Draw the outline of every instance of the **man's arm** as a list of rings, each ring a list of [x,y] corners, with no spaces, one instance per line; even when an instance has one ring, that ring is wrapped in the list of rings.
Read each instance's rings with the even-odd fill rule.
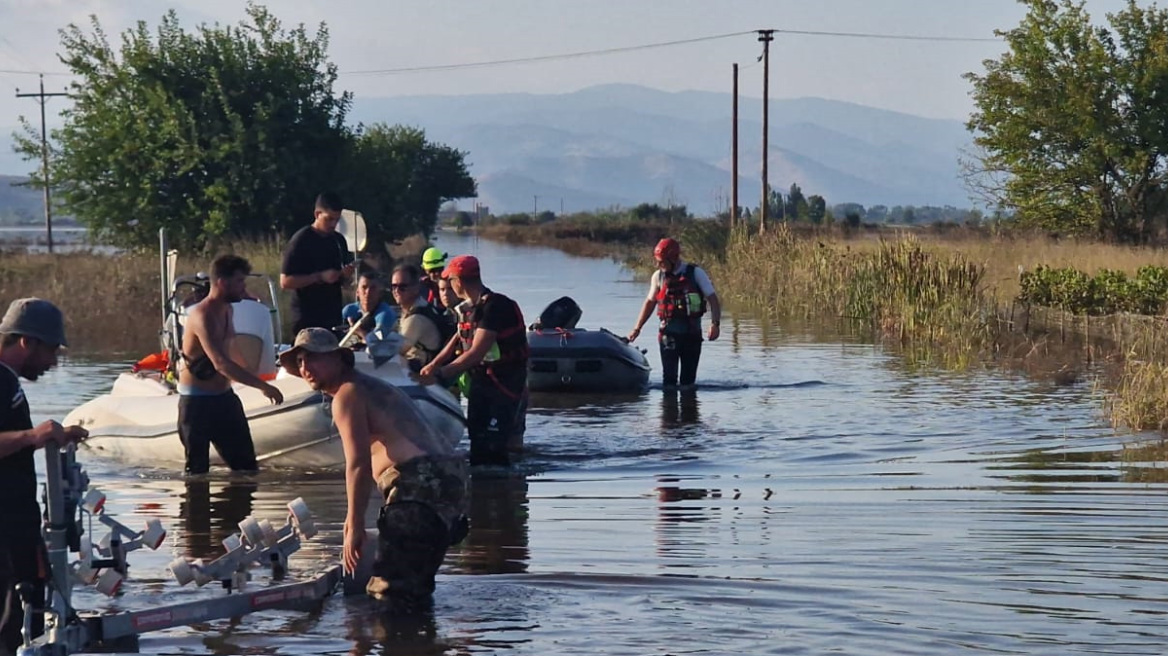
[[[478,327],[474,334],[471,348],[450,363],[440,367],[437,372],[440,378],[451,379],[481,363],[496,341],[497,332]]]
[[[281,273],[279,281],[281,289],[289,291],[303,288],[318,283],[327,282],[324,277],[325,272],[315,272],[310,274],[287,274]]]
[[[192,314],[188,327],[195,335],[207,356],[219,372],[230,379],[258,389],[278,403],[282,402],[282,393],[276,388],[263,380],[233,360],[229,355],[227,345],[229,335],[226,322],[232,320],[230,315],[215,317],[214,321],[209,322],[205,310]]]
[[[368,421],[366,400],[350,386],[335,397],[332,406],[333,419],[341,439],[346,463],[346,478],[347,508],[344,526],[344,545],[343,560],[346,571],[354,572],[360,559],[365,537],[365,514],[372,488],[371,436]]]
[[[46,420],[34,428],[24,430],[0,432],[0,458],[7,457],[29,447],[40,448],[51,441],[62,445],[81,440],[88,436],[88,431],[79,426],[64,427],[55,420]]]
[[[627,338],[630,342],[634,341],[639,335],[644,324],[651,315],[657,304],[656,298],[647,298],[643,303],[637,318],[634,329],[630,332]]]

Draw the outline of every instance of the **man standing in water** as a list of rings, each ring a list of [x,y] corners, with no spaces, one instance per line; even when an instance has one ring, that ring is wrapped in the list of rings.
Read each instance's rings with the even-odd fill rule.
[[[680,245],[673,238],[664,238],[658,243],[654,251],[657,269],[651,277],[649,293],[643,304],[634,328],[627,337],[629,343],[634,342],[655,307],[660,320],[659,343],[663,374],[663,386],[668,387],[692,387],[695,382],[702,344],[701,318],[709,307],[711,318],[708,340],[716,340],[720,334],[721,307],[713,286],[706,272],[698,266],[683,262],[680,257]]]
[[[428,384],[441,380],[453,380],[465,372],[471,372],[467,397],[467,430],[471,445],[470,464],[510,465],[510,453],[522,450],[526,424],[528,348],[524,318],[517,303],[504,295],[495,293],[483,285],[478,258],[465,255],[452,259],[443,273],[456,294],[470,304],[469,317],[458,324],[458,339],[450,341],[436,357],[420,371],[421,380]],[[463,353],[453,357],[460,346]]]
[[[207,297],[189,309],[182,341],[178,386],[179,395],[178,432],[186,452],[186,474],[203,474],[209,470],[209,448],[212,443],[223,460],[232,470],[255,471],[258,467],[250,430],[242,404],[230,385],[233,380],[258,389],[274,403],[283,403],[283,396],[279,390],[229,357],[234,331],[232,303],[242,300],[246,293],[246,279],[252,268],[245,258],[224,254],[213,262],[210,289]]]
[[[347,512],[344,527],[343,566],[348,573],[356,572],[366,540],[365,513],[374,480],[385,500],[378,519],[378,553],[367,589],[369,595],[392,602],[394,610],[411,611],[429,607],[435,586],[435,576],[450,545],[460,543],[466,532],[466,476],[464,459],[427,423],[412,400],[395,386],[355,370],[353,353],[339,346],[335,335],[325,329],[305,329],[297,335],[294,346],[279,355],[284,369],[332,397],[332,415],[342,442],[346,463]]]
[[[343,305],[342,285],[354,270],[353,257],[343,236],[335,231],[343,208],[341,198],[333,192],[324,192],[318,196],[315,203],[313,223],[297,231],[290,240],[284,252],[280,278],[281,289],[294,291],[291,307],[296,332],[308,326],[330,328],[340,324]]]
[[[42,374],[56,365],[59,350],[66,345],[62,313],[55,305],[43,299],[28,298],[12,301],[0,324],[0,521],[4,528],[0,535],[0,604],[4,616],[0,620],[0,653],[15,653],[22,643],[21,631],[23,618],[15,587],[22,582],[33,586],[35,605],[41,607],[45,598],[47,559],[41,531],[41,513],[37,498],[37,480],[34,458],[35,451],[42,447],[56,448],[88,437],[87,431],[79,426],[62,427],[57,421],[47,420],[34,427],[30,415],[30,408],[19,378],[35,381]],[[43,633],[43,616],[36,614],[33,618],[33,638]]]

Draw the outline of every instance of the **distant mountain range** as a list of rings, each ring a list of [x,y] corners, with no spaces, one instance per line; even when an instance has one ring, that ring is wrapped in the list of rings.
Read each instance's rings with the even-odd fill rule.
[[[699,215],[729,206],[731,158],[731,94],[695,91],[665,92],[635,85],[603,85],[563,94],[517,94],[356,98],[351,115],[352,122],[404,123],[424,128],[429,138],[468,152],[467,160],[479,184],[479,201],[498,213],[564,208],[568,212],[647,202],[684,204]],[[831,204],[857,202],[866,205],[971,205],[958,174],[958,156],[971,140],[961,121],[930,119],[838,101],[802,98],[770,101],[769,177],[772,188],[785,190],[793,183],[799,184],[805,195],[820,194]],[[740,98],[740,204],[757,207],[761,186],[761,99]],[[0,130],[0,173],[25,174],[30,166],[11,153],[10,129]]]
[[[472,173],[479,182],[480,201],[496,213],[544,209],[573,211],[644,202],[684,203],[695,213],[706,214],[729,206],[731,158],[731,94],[691,91],[671,93],[633,85],[602,85],[564,94],[544,95],[522,94],[357,98],[350,116],[354,122],[404,123],[424,127],[430,138],[467,151]],[[822,194],[830,204],[857,202],[866,205],[971,205],[958,174],[958,155],[971,140],[961,121],[930,119],[836,101],[806,98],[770,101],[769,177],[772,188],[785,190],[796,182],[806,195]],[[739,194],[742,205],[757,206],[761,188],[761,99],[740,98]]]

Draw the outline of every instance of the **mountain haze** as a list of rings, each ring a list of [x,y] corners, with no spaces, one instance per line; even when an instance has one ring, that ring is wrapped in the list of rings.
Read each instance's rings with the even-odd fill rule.
[[[731,95],[711,92],[665,92],[633,85],[602,85],[564,94],[509,94],[356,98],[350,118],[355,122],[403,123],[423,127],[431,139],[467,151],[472,174],[479,180],[480,201],[496,213],[550,209],[558,212],[561,197],[566,211],[586,210],[613,204],[668,202],[685,204],[701,215],[729,206],[731,158]],[[829,203],[858,202],[863,205],[970,205],[958,174],[958,156],[970,139],[961,121],[930,119],[842,102],[812,98],[771,99],[770,184],[776,190],[797,182],[806,194],[823,194]],[[740,203],[757,206],[761,185],[761,99],[739,98]]]
[[[467,162],[479,185],[479,201],[496,213],[564,209],[569,212],[645,202],[685,204],[696,214],[706,215],[729,206],[731,158],[731,96],[727,93],[690,91],[666,92],[633,85],[616,84],[591,87],[565,94],[489,94],[454,96],[357,97],[350,115],[351,123],[401,123],[424,128],[429,138],[467,152]],[[770,104],[770,184],[785,191],[793,182],[799,184],[805,195],[820,194],[831,204],[855,201],[864,205],[971,205],[958,174],[958,156],[971,140],[961,121],[930,119],[843,102],[813,98],[773,99]],[[740,204],[758,205],[761,186],[761,99],[740,97]],[[23,162],[11,150],[11,128],[0,133],[0,174],[25,175],[35,163]]]

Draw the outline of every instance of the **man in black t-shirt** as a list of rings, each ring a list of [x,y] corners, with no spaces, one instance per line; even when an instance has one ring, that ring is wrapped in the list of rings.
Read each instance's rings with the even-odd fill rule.
[[[63,445],[83,439],[89,433],[79,426],[64,427],[52,419],[33,427],[28,401],[20,383],[20,377],[33,381],[57,364],[58,349],[66,345],[62,312],[47,300],[27,298],[13,301],[0,323],[0,526],[0,608],[9,608],[7,617],[0,629],[0,644],[7,653],[15,653],[22,643],[21,633],[22,617],[20,601],[15,592],[16,585],[23,582],[34,587],[34,605],[43,607],[45,600],[45,583],[48,565],[41,530],[41,515],[37,497],[37,484],[34,457],[35,450],[48,444]],[[38,636],[43,630],[42,616],[34,615],[33,632]]]
[[[522,450],[526,425],[528,348],[525,322],[519,306],[511,299],[488,289],[482,283],[478,259],[473,256],[459,256],[450,261],[443,274],[458,296],[471,304],[469,316],[458,325],[458,340],[451,340],[435,358],[420,371],[423,383],[452,379],[469,370],[471,379],[467,399],[467,430],[471,445],[470,464],[510,464],[510,453]],[[463,353],[453,357],[460,344]]]
[[[297,231],[290,240],[284,252],[280,278],[280,288],[294,292],[291,306],[295,333],[306,327],[330,328],[343,324],[341,315],[343,307],[342,286],[354,270],[353,257],[343,236],[335,231],[343,206],[340,196],[331,192],[323,192],[316,198],[313,223]]]

